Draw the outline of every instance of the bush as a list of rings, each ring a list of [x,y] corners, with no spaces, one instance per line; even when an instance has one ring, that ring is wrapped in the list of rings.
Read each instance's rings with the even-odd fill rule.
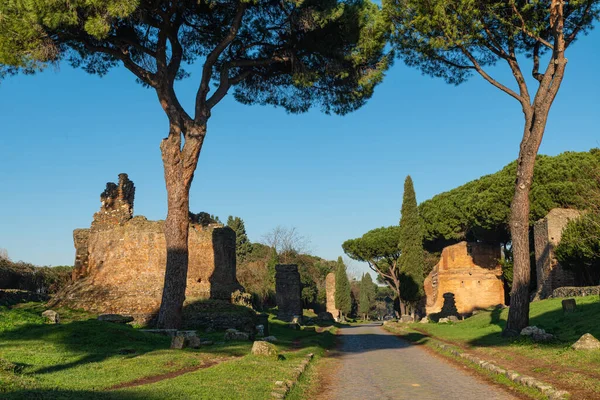
[[[581,217],[568,223],[563,232],[561,241],[555,251],[555,255],[562,266],[573,271],[581,282],[585,285],[591,286],[600,284],[600,212],[589,212]]]
[[[5,289],[16,289],[25,290],[46,295],[55,293],[71,281],[71,275],[73,267],[67,266],[45,267],[39,267],[28,263],[20,262],[13,262],[6,258],[0,258],[0,288]]]

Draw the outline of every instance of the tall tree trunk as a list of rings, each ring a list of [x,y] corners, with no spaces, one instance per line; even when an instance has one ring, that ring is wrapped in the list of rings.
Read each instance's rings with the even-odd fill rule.
[[[400,299],[400,316],[402,316],[406,315],[406,306],[405,302]]]
[[[186,132],[184,144],[182,148],[182,133],[179,126],[172,123],[169,136],[162,141],[161,148],[168,201],[168,211],[164,227],[167,251],[165,278],[161,304],[156,327],[166,329],[179,329],[182,319],[182,309],[185,299],[188,265],[189,196],[189,191],[198,160],[205,132],[205,127],[195,127]]]
[[[514,265],[513,270],[513,281],[510,298],[510,306],[506,330],[506,335],[516,335],[529,324],[529,308],[530,296],[529,292],[530,278],[530,256],[529,223],[530,204],[529,197],[534,171],[535,161],[545,128],[549,110],[549,105],[544,104],[538,107],[534,106],[524,110],[525,118],[525,129],[517,163],[517,177],[514,196],[511,205],[510,225]]]

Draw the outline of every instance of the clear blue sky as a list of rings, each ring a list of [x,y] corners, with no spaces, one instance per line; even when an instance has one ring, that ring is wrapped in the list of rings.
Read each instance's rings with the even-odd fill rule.
[[[371,229],[398,223],[405,175],[412,175],[419,202],[495,170],[516,158],[522,133],[522,114],[517,102],[476,76],[458,88],[425,76],[397,61],[366,107],[346,117],[326,116],[316,110],[304,115],[289,115],[279,108],[239,105],[229,96],[214,110],[191,191],[191,211],[217,214],[224,222],[229,214],[243,217],[251,241],[257,241],[276,225],[294,226],[311,240],[312,253],[331,260],[342,254],[341,243]],[[153,91],[137,85],[129,72],[119,67],[102,79],[61,64],[59,71],[51,69],[37,75],[12,77],[0,85],[0,248],[6,248],[11,258],[41,265],[73,264],[72,229],[89,226],[93,213],[100,209],[99,196],[108,181],[116,181],[118,173],[127,172],[136,185],[135,214],[162,220],[166,214],[166,196],[159,146],[169,127]],[[554,155],[567,150],[583,151],[600,146],[600,51],[600,31],[594,31],[569,49],[566,77],[552,110],[540,153]],[[178,84],[178,92],[189,107],[197,86],[198,74]],[[504,69],[496,69],[495,74],[510,79]]]

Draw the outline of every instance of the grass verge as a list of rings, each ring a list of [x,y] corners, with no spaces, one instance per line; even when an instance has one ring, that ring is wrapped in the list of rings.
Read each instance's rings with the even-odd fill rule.
[[[8,307],[0,307],[0,397],[4,399],[181,399],[267,399],[276,380],[285,380],[291,378],[294,369],[307,353],[311,352],[318,356],[335,341],[333,329],[310,328],[297,331],[288,329],[285,324],[277,321],[271,321],[271,334],[278,337],[277,346],[283,356],[279,360],[262,358],[250,355],[251,342],[222,342],[223,332],[200,335],[217,343],[200,349],[170,350],[170,338],[141,332],[129,326],[99,322],[91,314],[63,309],[57,310],[61,316],[61,325],[46,325],[40,315],[45,309],[42,303],[29,303]],[[139,382],[158,375],[170,377],[156,382],[114,390],[108,390],[130,382]],[[176,371],[192,371],[178,376]]]
[[[501,366],[549,383],[558,389],[566,390],[572,394],[572,399],[600,399],[600,350],[588,351],[575,351],[569,347],[585,333],[590,333],[600,339],[600,300],[597,296],[576,298],[577,312],[562,314],[561,299],[550,299],[531,303],[530,316],[530,325],[535,325],[555,335],[556,339],[548,343],[536,343],[527,337],[503,338],[501,333],[506,323],[508,309],[495,309],[482,311],[470,318],[455,324],[410,324],[410,333],[405,333],[406,338],[413,341],[428,336],[461,348],[483,359],[492,361]]]

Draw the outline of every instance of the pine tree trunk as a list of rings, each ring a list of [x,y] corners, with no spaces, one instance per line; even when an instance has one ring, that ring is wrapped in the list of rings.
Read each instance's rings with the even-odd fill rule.
[[[516,335],[529,324],[530,249],[529,244],[529,195],[534,172],[535,159],[542,140],[550,108],[557,94],[563,79],[567,61],[564,55],[565,50],[564,25],[564,2],[557,0],[552,0],[550,6],[550,24],[554,38],[553,52],[546,71],[542,77],[532,105],[522,102],[525,119],[525,126],[524,133],[517,162],[517,178],[514,196],[511,205],[510,226],[514,260],[513,277],[513,284],[511,292],[510,305],[505,335]],[[518,81],[525,85],[523,80],[517,75]]]
[[[513,281],[510,299],[510,306],[505,335],[516,335],[529,324],[529,308],[530,296],[529,292],[530,278],[530,256],[529,223],[530,204],[529,195],[534,173],[535,160],[543,135],[548,115],[549,107],[533,108],[525,111],[525,130],[517,162],[517,177],[514,196],[511,205],[510,226],[514,261],[513,274]]]
[[[161,304],[156,327],[164,329],[177,329],[181,326],[182,316],[182,309],[185,299],[188,265],[189,197],[189,191],[201,149],[205,130],[201,127],[195,129],[186,136],[185,144],[182,149],[182,135],[179,127],[172,125],[169,136],[161,142],[161,148],[164,170],[168,201],[168,211],[164,227],[167,251],[165,278]],[[198,135],[196,129],[203,135]]]

